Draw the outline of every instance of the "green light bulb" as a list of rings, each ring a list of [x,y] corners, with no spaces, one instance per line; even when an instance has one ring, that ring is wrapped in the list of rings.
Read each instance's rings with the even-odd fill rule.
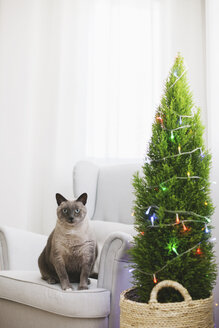
[[[172,130],[171,132],[171,139],[173,142],[174,138],[174,134]]]
[[[179,255],[175,247],[173,245],[172,250],[172,251],[176,253],[176,255]]]
[[[167,190],[167,186],[166,188],[165,186],[161,184],[160,187],[162,191],[166,191]]]

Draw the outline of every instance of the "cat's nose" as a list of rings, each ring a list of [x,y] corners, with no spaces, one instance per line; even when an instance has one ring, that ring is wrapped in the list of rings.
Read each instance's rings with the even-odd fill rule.
[[[67,220],[71,223],[73,223],[74,219],[73,217],[69,217],[69,220]]]

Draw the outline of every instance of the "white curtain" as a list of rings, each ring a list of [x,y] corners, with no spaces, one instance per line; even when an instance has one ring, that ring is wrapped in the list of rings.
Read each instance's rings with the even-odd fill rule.
[[[203,34],[204,14],[204,2],[187,0],[167,1],[155,0],[151,1],[139,0],[119,0],[111,1],[105,0],[96,2],[92,8],[89,25],[89,43],[88,56],[89,54],[87,121],[87,130],[86,154],[93,157],[124,158],[131,157],[142,158],[145,153],[146,143],[149,139],[151,134],[151,124],[155,109],[159,103],[162,93],[164,81],[178,51],[184,56],[189,69],[189,75],[195,94],[197,104],[202,106],[204,111],[206,107],[205,90],[205,65],[204,61],[205,49],[205,39]]]
[[[219,131],[218,127],[219,117],[219,100],[218,93],[219,85],[218,81],[219,71],[219,43],[218,39],[219,31],[219,4],[218,0],[206,0],[206,69],[207,77],[206,81],[207,91],[207,106],[208,142],[212,155],[212,168],[211,172],[212,180],[217,182],[217,184],[212,186],[212,191],[213,201],[216,207],[213,219],[213,224],[215,228],[214,234],[217,239],[215,248],[217,259],[217,263],[219,263],[219,226],[218,222],[219,212],[219,149],[218,145],[219,137]],[[215,304],[219,304],[219,275],[218,277],[214,295],[215,299]],[[219,309],[217,305],[215,308],[215,323],[219,326]]]
[[[89,157],[143,160],[151,133],[151,125],[155,110],[162,96],[164,81],[178,51],[184,55],[196,103],[203,108],[203,121],[207,122],[206,108],[205,75],[205,8],[203,0],[0,0],[0,145],[1,153],[0,170],[1,174],[0,193],[0,224],[7,224],[48,234],[54,226],[56,218],[55,192],[59,192],[70,198],[72,194],[72,168],[76,161]]]

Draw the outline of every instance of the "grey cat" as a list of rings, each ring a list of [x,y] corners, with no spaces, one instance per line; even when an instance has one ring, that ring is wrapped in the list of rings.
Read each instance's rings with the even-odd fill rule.
[[[50,284],[60,283],[63,290],[68,290],[72,289],[70,282],[79,282],[78,290],[88,289],[89,280],[88,278],[93,268],[97,255],[97,248],[96,241],[89,226],[89,222],[86,216],[87,211],[85,206],[87,201],[87,194],[83,193],[77,200],[70,201],[66,199],[60,194],[56,194],[56,198],[58,206],[57,211],[57,222],[55,228],[50,235],[46,245],[38,260],[38,263],[42,278]]]

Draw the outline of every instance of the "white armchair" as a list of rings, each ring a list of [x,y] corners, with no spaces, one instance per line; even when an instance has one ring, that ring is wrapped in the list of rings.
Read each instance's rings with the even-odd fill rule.
[[[46,243],[47,236],[41,235],[4,226],[0,227],[0,328],[39,328],[57,327],[68,328],[72,327],[79,328],[119,328],[119,298],[121,291],[131,286],[131,278],[127,264],[128,260],[127,250],[130,248],[131,236],[135,233],[131,211],[133,199],[132,186],[132,174],[139,169],[139,165],[135,164],[105,165],[99,165],[89,162],[80,162],[74,167],[73,180],[74,196],[76,197],[83,192],[88,192],[88,215],[96,235],[99,249],[99,254],[94,268],[98,274],[98,279],[92,279],[88,290],[77,291],[76,283],[72,292],[63,291],[59,284],[49,285],[41,278],[37,263],[38,257]]]

